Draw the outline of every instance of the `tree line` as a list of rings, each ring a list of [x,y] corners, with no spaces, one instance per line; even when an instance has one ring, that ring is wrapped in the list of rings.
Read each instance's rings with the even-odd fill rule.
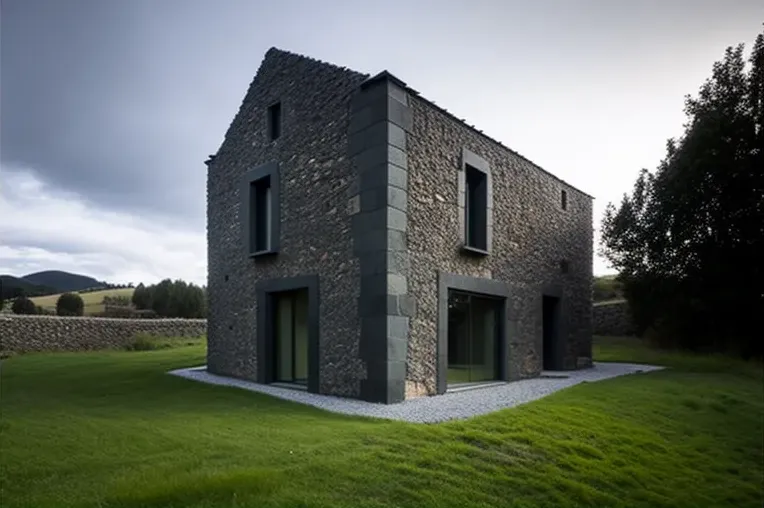
[[[132,303],[138,310],[152,310],[160,317],[199,318],[206,318],[206,288],[180,280],[165,279],[157,284],[145,286],[141,283],[135,289],[132,296]]]
[[[702,85],[696,97],[686,96],[685,103],[686,124],[682,137],[667,140],[665,157],[653,172],[642,169],[630,195],[625,195],[619,206],[609,204],[603,219],[601,252],[618,271],[624,295],[628,301],[639,333],[662,345],[696,350],[733,352],[745,357],[764,356],[764,335],[761,330],[761,319],[764,314],[764,166],[764,33],[759,33],[746,63],[743,44],[726,49],[723,59],[713,65],[711,77]]]
[[[103,305],[120,307],[128,310],[133,307],[144,312],[140,313],[140,317],[189,318],[206,318],[206,288],[180,280],[165,279],[159,283],[147,286],[141,283],[134,290],[132,297],[120,296],[104,296],[102,301]],[[11,303],[11,311],[16,314],[38,315],[43,314],[54,314],[64,316],[82,316],[84,312],[84,302],[79,293],[67,292],[59,296],[56,302],[56,312],[50,311],[37,304],[31,299],[24,295],[17,296]],[[0,310],[5,303],[0,299]]]

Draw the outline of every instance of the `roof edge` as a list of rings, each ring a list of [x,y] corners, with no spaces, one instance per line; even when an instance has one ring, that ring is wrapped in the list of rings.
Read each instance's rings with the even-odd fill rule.
[[[597,199],[590,194],[573,185],[547,170],[531,160],[527,157],[512,149],[500,141],[490,136],[481,130],[462,119],[413,90],[408,90],[413,94],[426,103],[442,113],[478,134],[489,141],[494,143],[503,149],[520,158],[530,164],[537,169],[574,190],[593,200]]]

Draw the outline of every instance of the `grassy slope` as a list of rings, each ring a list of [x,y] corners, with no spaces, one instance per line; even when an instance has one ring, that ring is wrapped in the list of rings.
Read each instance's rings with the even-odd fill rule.
[[[239,390],[205,385],[165,375],[167,369],[204,363],[204,345],[159,351],[37,355],[13,358],[1,364],[0,495],[4,506],[181,506],[466,506],[762,506],[764,391],[760,366],[722,359],[665,354],[644,350],[633,341],[607,341],[596,346],[599,359],[664,362],[673,369],[577,386],[530,404],[466,421],[434,425],[417,425],[341,416]]]
[[[109,296],[132,296],[134,288],[122,288],[118,289],[109,289],[98,291],[88,292],[80,294],[84,303],[84,315],[91,315],[104,310],[102,302],[104,297]],[[59,294],[30,298],[35,304],[55,311],[57,300],[61,294]]]

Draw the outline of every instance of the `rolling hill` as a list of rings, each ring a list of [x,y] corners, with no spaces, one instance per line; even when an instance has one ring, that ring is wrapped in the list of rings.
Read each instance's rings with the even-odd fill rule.
[[[55,288],[60,292],[75,291],[81,291],[86,289],[106,287],[106,283],[97,280],[91,277],[62,271],[51,270],[34,273],[24,276],[23,279],[36,285]]]
[[[104,288],[108,285],[91,277],[57,270],[48,270],[34,273],[20,277],[9,275],[0,275],[0,298],[5,299],[13,298],[23,293],[27,296],[39,296],[57,294],[72,291],[79,291],[96,288]]]

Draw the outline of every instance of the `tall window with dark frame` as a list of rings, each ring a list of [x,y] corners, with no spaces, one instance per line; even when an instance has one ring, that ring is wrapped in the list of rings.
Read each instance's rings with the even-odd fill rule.
[[[561,190],[561,206],[562,210],[566,210],[567,208],[567,203],[568,199],[567,192],[566,190]]]
[[[252,230],[250,236],[250,252],[261,252],[269,250],[271,245],[271,180],[269,176],[250,183],[250,212],[251,214],[250,223]]]
[[[467,247],[487,251],[487,175],[483,172],[471,166],[467,165],[465,169],[466,190],[465,203],[465,223],[466,231],[465,238]]]
[[[269,138],[271,141],[275,140],[279,138],[281,134],[281,103],[279,102],[272,105],[268,108],[268,128]]]

